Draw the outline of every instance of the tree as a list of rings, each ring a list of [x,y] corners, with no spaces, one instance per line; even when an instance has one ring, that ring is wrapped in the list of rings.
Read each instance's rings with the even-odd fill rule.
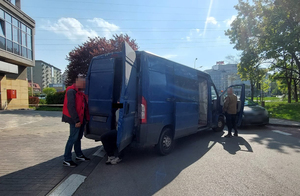
[[[76,78],[78,74],[82,74],[85,76],[87,73],[90,62],[94,56],[115,52],[118,52],[122,50],[122,44],[125,40],[134,50],[138,50],[138,46],[136,40],[132,39],[126,34],[122,34],[118,35],[113,35],[113,39],[106,39],[105,37],[101,37],[89,38],[89,40],[72,50],[67,57],[69,64],[66,69],[67,73],[66,85],[68,86],[74,83]]]
[[[240,76],[242,81],[246,81],[248,80],[250,81],[251,99],[253,102],[255,82],[256,84],[258,80],[258,78],[261,74],[259,71],[259,57],[256,51],[251,49],[249,46],[248,49],[244,51],[243,52],[241,56],[241,61],[238,65],[238,73]]]
[[[237,57],[233,55],[227,55],[225,58],[227,62],[227,63],[232,64],[238,64],[239,62],[239,61],[238,57]]]
[[[242,65],[240,71],[242,77],[252,77],[258,69],[254,68],[268,60],[274,61],[277,66],[276,71],[281,71],[283,75],[282,77],[290,78],[285,81],[288,86],[288,95],[291,95],[290,81],[291,77],[291,73],[298,69],[298,76],[296,76],[295,81],[299,79],[300,74],[300,28],[299,15],[300,5],[298,0],[254,0],[250,3],[247,1],[239,0],[239,3],[235,7],[238,12],[236,19],[232,22],[231,27],[224,33],[230,38],[231,43],[235,44],[234,48],[242,51],[241,64]],[[288,67],[285,63],[276,63],[283,60],[286,58],[291,58],[291,65],[293,62],[297,65],[297,69],[293,66]],[[250,54],[255,54],[255,60],[250,58]]]
[[[52,87],[48,87],[43,89],[43,93],[47,95],[47,96],[50,95],[55,94],[56,93],[56,89]]]

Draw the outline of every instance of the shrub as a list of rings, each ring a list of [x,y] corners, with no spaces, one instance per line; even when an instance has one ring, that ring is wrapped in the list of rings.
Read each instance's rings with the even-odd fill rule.
[[[43,91],[44,94],[49,95],[51,94],[52,95],[56,93],[56,89],[52,87],[46,87],[48,88],[44,88]]]
[[[30,95],[29,100],[29,104],[35,104],[35,105],[39,104],[39,98],[37,97],[31,97]]]
[[[47,104],[62,104],[64,103],[65,91],[63,92],[57,92],[53,94],[47,95],[46,100]]]
[[[44,99],[40,99],[39,102],[39,104],[46,104],[46,100]]]

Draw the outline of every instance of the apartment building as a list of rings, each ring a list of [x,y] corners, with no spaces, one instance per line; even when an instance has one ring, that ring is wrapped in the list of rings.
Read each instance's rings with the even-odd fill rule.
[[[238,74],[237,68],[237,64],[217,64],[212,66],[212,69],[206,70],[204,71],[210,75],[216,87],[218,92],[221,92],[222,90],[226,90],[227,87],[235,84],[239,84],[244,83],[246,86],[245,92],[247,96],[250,95],[250,81],[241,81],[241,79],[239,75]]]
[[[50,84],[57,84],[61,83],[62,78],[61,77],[61,70],[52,65],[41,60],[36,60],[35,63],[35,67],[33,67],[33,70],[29,69],[27,70],[27,74],[28,80],[32,81],[31,80],[31,71],[33,74],[33,82],[39,84],[42,90],[47,87],[49,87]]]
[[[8,0],[0,0],[0,109],[13,109],[28,108],[28,84],[26,71],[28,67],[34,67],[35,63],[34,47],[35,21],[21,10],[21,0],[10,1]]]

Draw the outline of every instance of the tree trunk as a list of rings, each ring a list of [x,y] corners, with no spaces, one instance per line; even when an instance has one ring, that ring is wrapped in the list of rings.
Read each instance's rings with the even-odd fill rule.
[[[288,103],[291,103],[291,82],[287,82],[288,92]],[[287,80],[289,80],[288,78]]]
[[[254,97],[254,85],[252,80],[250,80],[251,96],[251,101],[253,101]]]
[[[300,71],[300,62],[296,54],[294,53],[292,53],[292,59],[294,59],[298,68],[299,73]]]
[[[294,79],[293,83],[294,81],[294,96],[295,102],[298,102],[298,91],[297,93],[298,90],[297,85],[297,81]]]

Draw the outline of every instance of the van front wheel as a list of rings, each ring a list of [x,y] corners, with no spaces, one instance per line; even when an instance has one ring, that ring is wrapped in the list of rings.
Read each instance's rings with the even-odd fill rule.
[[[212,129],[216,132],[224,131],[223,130],[225,126],[225,124],[224,117],[220,116],[219,116],[218,120],[217,127],[216,127]]]
[[[156,145],[156,149],[159,154],[162,155],[166,155],[170,153],[172,151],[174,144],[173,136],[172,131],[170,128],[164,128],[162,132],[160,137],[159,140],[158,144]]]

